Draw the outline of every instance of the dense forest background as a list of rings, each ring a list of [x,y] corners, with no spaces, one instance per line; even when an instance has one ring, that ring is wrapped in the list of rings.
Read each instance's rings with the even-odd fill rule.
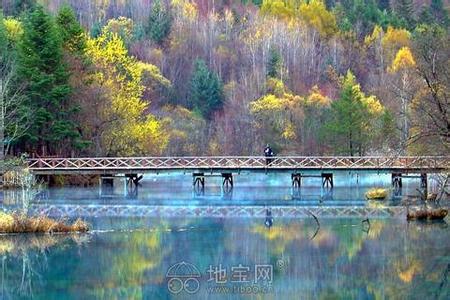
[[[450,137],[449,100],[449,78],[450,62],[448,1],[376,0],[252,0],[133,0],[0,0],[0,139],[4,141],[3,155],[26,153],[37,156],[189,155],[260,155],[266,143],[270,143],[277,154],[315,155],[448,154]]]

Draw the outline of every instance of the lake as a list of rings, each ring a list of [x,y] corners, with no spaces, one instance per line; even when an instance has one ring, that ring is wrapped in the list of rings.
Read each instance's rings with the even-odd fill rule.
[[[235,180],[235,187],[231,192],[220,189],[220,179],[209,180],[204,191],[192,191],[192,177],[180,175],[147,176],[138,191],[131,194],[119,186],[101,191],[97,188],[53,188],[43,191],[29,206],[34,209],[57,208],[54,212],[64,211],[71,220],[81,214],[91,225],[92,231],[86,234],[0,235],[1,270],[0,299],[241,299],[441,299],[448,299],[450,295],[448,277],[450,270],[450,243],[447,222],[421,223],[407,222],[403,216],[376,214],[381,209],[403,209],[401,204],[405,197],[415,195],[419,182],[415,179],[406,179],[401,193],[392,191],[384,204],[375,204],[364,199],[364,193],[372,186],[390,186],[390,177],[384,173],[357,178],[343,174],[335,179],[335,187],[332,191],[319,188],[312,178],[306,180],[300,192],[292,190],[288,179],[265,174],[256,179],[243,175]],[[20,206],[19,200],[5,192],[2,199],[4,209],[12,209]],[[150,210],[151,214],[140,215],[136,213]],[[200,210],[201,214],[185,213]],[[294,210],[303,214],[288,214]]]

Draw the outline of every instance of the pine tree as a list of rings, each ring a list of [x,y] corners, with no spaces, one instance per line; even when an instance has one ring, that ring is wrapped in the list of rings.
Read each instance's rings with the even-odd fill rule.
[[[378,6],[381,11],[385,11],[383,10],[389,11],[390,9],[390,1],[388,0],[378,0]]]
[[[326,0],[324,1],[326,6],[327,10],[331,11],[335,6],[336,4],[336,0]]]
[[[169,10],[161,4],[160,0],[156,0],[153,5],[149,18],[147,30],[147,33],[150,39],[157,43],[157,44],[162,45],[167,38],[169,36],[172,24],[172,16]]]
[[[396,13],[403,21],[405,26],[410,29],[414,28],[415,24],[415,22],[413,4],[412,0],[397,0],[397,2],[395,8]]]
[[[190,99],[191,107],[200,112],[204,118],[211,119],[213,112],[214,112],[222,107],[224,99],[222,82],[220,80],[217,74],[209,70],[204,61],[205,60],[199,59],[194,62],[194,69],[191,81]]]
[[[438,25],[445,27],[447,27],[450,23],[448,12],[444,6],[442,0],[432,0],[429,9],[430,13],[434,18]]]
[[[24,23],[24,34],[18,50],[18,72],[20,82],[26,85],[25,91],[28,108],[33,111],[33,121],[23,142],[28,149],[38,147],[38,152],[42,155],[56,153],[65,143],[76,141],[79,135],[69,117],[73,113],[67,100],[72,90],[68,84],[69,74],[63,61],[62,52],[62,42],[52,18],[44,12],[43,8],[39,6],[28,15]]]
[[[83,29],[77,20],[73,11],[71,7],[65,4],[59,11],[56,20],[63,44],[65,49],[73,53],[83,54],[84,50],[86,46],[86,42]]]
[[[269,58],[267,64],[267,76],[273,78],[279,78],[281,77],[282,65],[282,58],[278,50],[274,48],[271,48],[269,54]]]
[[[349,71],[345,77],[342,85],[340,97],[337,101],[332,101],[329,119],[322,129],[322,139],[324,136],[326,141],[334,146],[333,152],[352,156],[357,155],[364,155],[370,142],[380,135],[382,131],[386,126],[383,122],[388,120],[385,117],[386,111],[379,101],[374,96],[366,96],[361,90],[359,85],[356,81],[355,76]]]
[[[433,16],[430,11],[429,7],[427,8],[425,8],[420,12],[418,22],[421,24],[431,24],[435,22],[435,20]]]
[[[90,32],[90,36],[94,38],[96,38],[101,35],[102,31],[102,24],[99,22],[95,22],[92,26]]]
[[[34,9],[36,5],[36,0],[14,0],[11,14],[15,16],[18,16],[25,12],[26,13]]]

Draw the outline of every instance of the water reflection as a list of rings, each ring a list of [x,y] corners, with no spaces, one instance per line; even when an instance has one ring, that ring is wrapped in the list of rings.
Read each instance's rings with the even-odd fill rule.
[[[69,247],[76,249],[89,242],[90,236],[86,234],[71,234],[59,235],[37,234],[27,234],[23,235],[0,235],[0,242],[1,270],[0,299],[14,299],[19,297],[28,298],[35,296],[35,287],[40,285],[44,279],[42,276],[43,272],[47,272],[50,267],[48,263],[49,256],[57,255],[58,252],[62,252]]]
[[[207,271],[211,265],[226,268],[228,272],[226,287],[230,282],[232,267],[240,265],[252,267],[260,264],[273,265],[272,291],[268,294],[252,295],[256,298],[305,299],[371,299],[398,298],[446,299],[450,288],[447,279],[450,265],[448,231],[445,222],[429,224],[409,223],[392,219],[372,219],[366,224],[360,219],[320,219],[320,231],[313,217],[303,220],[278,218],[269,227],[265,224],[270,212],[265,219],[228,219],[100,218],[92,220],[95,231],[89,235],[74,236],[0,236],[0,254],[2,258],[2,299],[22,297],[53,298],[132,298],[161,299],[173,297],[168,290],[166,274],[170,267],[182,261],[189,262],[201,272],[200,289],[191,299],[205,299],[212,295],[208,288],[216,284],[208,278]],[[239,298],[236,294],[222,296],[228,298]],[[189,294],[178,294],[182,298],[188,298]]]

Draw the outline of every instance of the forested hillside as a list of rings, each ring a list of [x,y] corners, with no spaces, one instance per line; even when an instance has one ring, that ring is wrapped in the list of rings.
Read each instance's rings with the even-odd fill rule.
[[[0,137],[4,142],[4,154],[11,155],[25,153],[42,156],[221,155],[260,155],[265,144],[270,143],[277,154],[315,155],[448,154],[450,142],[449,89],[450,55],[448,1],[376,0],[261,0],[193,0],[0,0],[2,12],[0,16]]]

